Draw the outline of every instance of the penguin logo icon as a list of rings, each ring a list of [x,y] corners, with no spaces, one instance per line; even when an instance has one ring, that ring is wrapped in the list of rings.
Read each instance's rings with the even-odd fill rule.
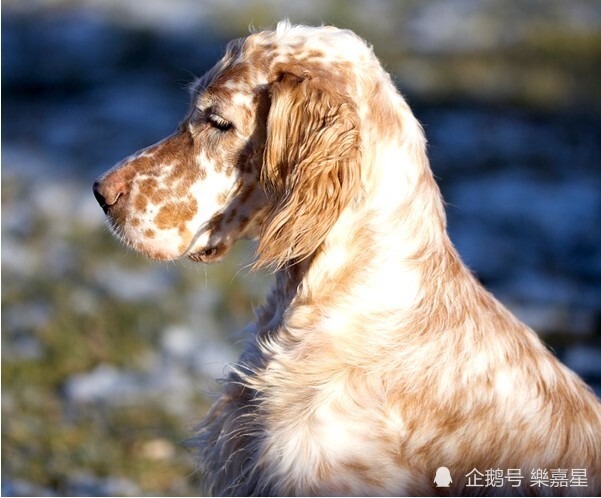
[[[436,470],[436,474],[434,480],[436,487],[448,487],[453,482],[450,473],[449,469],[445,467],[440,467]]]

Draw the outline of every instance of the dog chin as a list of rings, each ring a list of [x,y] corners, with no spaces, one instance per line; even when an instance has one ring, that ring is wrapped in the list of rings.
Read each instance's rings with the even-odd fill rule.
[[[133,234],[125,232],[112,230],[126,246],[143,255],[151,259],[161,261],[171,261],[181,259],[184,255],[182,254],[174,248],[170,248],[157,244],[153,244],[143,241],[141,241]]]
[[[145,245],[129,244],[133,249],[151,259],[161,261],[171,261],[179,259],[183,256],[182,255],[163,250]]]

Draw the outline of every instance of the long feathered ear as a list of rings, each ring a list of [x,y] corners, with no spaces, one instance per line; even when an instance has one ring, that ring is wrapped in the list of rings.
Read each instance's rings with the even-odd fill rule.
[[[270,84],[271,102],[267,123],[267,136],[261,180],[269,199],[270,207],[260,238],[257,266],[272,266],[279,268],[303,260],[316,252],[342,211],[360,189],[359,146],[359,120],[355,105],[331,75],[319,74],[298,75],[288,71],[280,71],[279,76]]]

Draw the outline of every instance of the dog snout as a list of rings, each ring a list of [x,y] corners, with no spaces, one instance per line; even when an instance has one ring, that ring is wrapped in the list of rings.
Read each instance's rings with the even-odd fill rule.
[[[118,172],[114,172],[101,179],[95,181],[93,185],[93,192],[97,201],[106,214],[110,208],[118,202],[120,198],[126,194],[128,188],[126,182],[123,181]]]

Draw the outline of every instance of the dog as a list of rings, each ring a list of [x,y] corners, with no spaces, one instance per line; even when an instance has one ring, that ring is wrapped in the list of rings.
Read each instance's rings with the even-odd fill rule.
[[[447,234],[442,198],[428,163],[423,130],[369,46],[351,31],[328,27],[295,26],[283,21],[272,31],[257,32],[229,43],[224,57],[191,87],[191,107],[173,135],[127,158],[96,181],[93,190],[114,232],[126,245],[156,260],[189,259],[207,264],[222,259],[237,238],[258,239],[256,266],[273,269],[276,283],[254,322],[246,330],[248,344],[222,384],[221,394],[193,436],[207,493],[219,495],[550,495],[601,493],[601,404],[589,388],[551,354],[535,334],[486,291],[462,263]],[[448,476],[448,487],[438,489],[434,475]]]

